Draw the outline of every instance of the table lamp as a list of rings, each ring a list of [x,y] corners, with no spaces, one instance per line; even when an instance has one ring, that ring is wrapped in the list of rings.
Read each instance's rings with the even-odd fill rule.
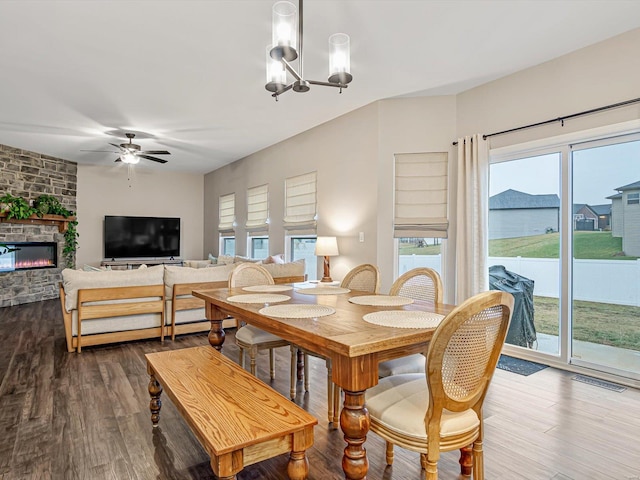
[[[326,237],[320,236],[316,238],[315,255],[324,257],[324,275],[321,282],[332,282],[330,275],[330,263],[329,256],[336,256],[339,254],[336,237]]]

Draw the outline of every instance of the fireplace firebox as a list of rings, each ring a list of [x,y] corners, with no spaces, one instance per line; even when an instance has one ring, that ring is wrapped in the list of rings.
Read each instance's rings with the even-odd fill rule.
[[[57,244],[54,242],[4,242],[0,244],[0,272],[53,268],[57,268]]]

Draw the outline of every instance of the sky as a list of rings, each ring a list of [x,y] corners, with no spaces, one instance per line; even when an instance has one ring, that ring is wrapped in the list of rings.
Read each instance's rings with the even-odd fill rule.
[[[572,203],[595,205],[606,204],[612,202],[605,198],[618,192],[614,189],[640,180],[640,140],[618,144],[573,151],[573,183],[574,199]],[[510,188],[529,194],[556,194],[560,197],[560,153],[557,153],[490,165],[490,196],[494,195]]]

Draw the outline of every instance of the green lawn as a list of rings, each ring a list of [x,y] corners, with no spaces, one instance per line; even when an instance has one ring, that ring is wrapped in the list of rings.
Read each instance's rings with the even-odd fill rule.
[[[575,339],[600,344],[640,351],[640,307],[618,305],[581,301],[574,301],[573,308],[573,335]],[[537,332],[558,336],[559,315],[558,299],[554,298],[534,296],[534,323]]]
[[[559,258],[559,232],[541,235],[513,238],[489,240],[489,256],[496,257],[515,257],[519,256],[529,258]],[[639,257],[622,256],[622,238],[613,238],[611,232],[574,232],[574,258],[583,259],[598,259],[631,260]],[[440,245],[419,247],[415,244],[400,244],[399,249],[400,255],[436,255],[440,253]]]

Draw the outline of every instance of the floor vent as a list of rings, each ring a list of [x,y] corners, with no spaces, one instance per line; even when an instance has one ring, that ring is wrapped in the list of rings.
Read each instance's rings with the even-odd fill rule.
[[[572,376],[572,380],[574,380],[591,385],[606,389],[617,392],[622,392],[626,390],[626,387],[610,382],[606,381],[583,375],[579,375]]]

